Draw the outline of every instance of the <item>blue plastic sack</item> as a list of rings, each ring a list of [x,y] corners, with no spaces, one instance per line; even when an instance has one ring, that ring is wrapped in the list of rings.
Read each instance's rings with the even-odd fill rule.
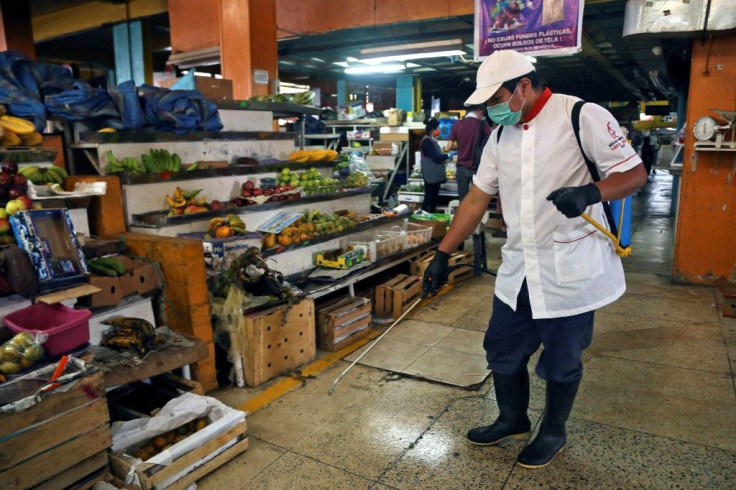
[[[631,243],[632,204],[632,197],[629,196],[622,200],[610,201],[609,204],[612,214],[618,228],[621,217],[621,211],[622,201],[624,204],[624,209],[623,224],[620,231],[620,244],[622,248],[628,247]]]

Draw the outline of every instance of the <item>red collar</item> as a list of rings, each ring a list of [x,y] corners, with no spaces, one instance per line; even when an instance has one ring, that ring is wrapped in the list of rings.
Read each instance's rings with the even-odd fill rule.
[[[545,88],[543,92],[538,99],[535,104],[531,111],[523,122],[527,123],[531,121],[535,117],[536,117],[548,101],[552,94],[551,90],[549,88]]]

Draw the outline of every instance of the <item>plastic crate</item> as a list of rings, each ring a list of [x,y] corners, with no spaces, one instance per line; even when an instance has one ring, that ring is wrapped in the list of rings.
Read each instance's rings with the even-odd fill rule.
[[[406,225],[406,248],[412,248],[426,243],[430,241],[432,234],[432,229],[433,228],[409,222]]]
[[[370,261],[375,261],[403,251],[405,247],[405,235],[402,230],[400,233],[391,233],[381,232],[374,234],[362,234],[348,240],[347,245],[357,248],[365,249],[366,259]]]
[[[60,304],[49,305],[44,303],[38,303],[7,315],[2,322],[11,330],[16,333],[24,332],[45,334],[49,336],[43,345],[47,355],[54,356],[64,354],[88,342],[90,337],[89,320],[92,313],[88,310],[76,310]]]

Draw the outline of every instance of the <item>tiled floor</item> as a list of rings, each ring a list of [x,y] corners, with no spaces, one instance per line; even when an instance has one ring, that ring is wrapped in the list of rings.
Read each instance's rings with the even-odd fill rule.
[[[343,361],[247,418],[251,446],[245,453],[198,483],[201,489],[402,489],[653,488],[717,489],[736,488],[736,401],[733,366],[736,361],[736,321],[719,317],[716,291],[711,288],[675,285],[669,280],[672,252],[672,223],[669,218],[668,177],[661,173],[637,198],[633,257],[626,259],[628,290],[623,299],[597,312],[594,342],[584,355],[585,374],[568,426],[568,448],[547,468],[529,471],[514,465],[521,445],[481,448],[467,443],[464,435],[470,427],[491,422],[498,414],[490,378],[476,391],[395,375],[374,367],[358,365],[344,377],[331,397],[326,393],[335,378],[348,364]],[[389,356],[396,361],[392,370],[411,370],[412,365],[425,375],[444,363],[443,351],[471,356],[483,355],[472,342],[481,338],[490,310],[493,285],[491,279],[473,278],[438,299],[397,328],[394,338],[386,338],[366,356]],[[530,416],[536,424],[543,408],[544,383],[532,374]],[[235,407],[242,403],[249,392],[230,388],[215,395]],[[500,239],[490,239],[489,256],[492,267],[498,267]],[[457,364],[457,373],[470,373],[468,366]]]

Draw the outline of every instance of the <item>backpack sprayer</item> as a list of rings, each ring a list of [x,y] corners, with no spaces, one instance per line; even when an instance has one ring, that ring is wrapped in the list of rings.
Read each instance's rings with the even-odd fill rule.
[[[339,375],[335,379],[328,391],[328,395],[332,395],[338,383],[342,378],[348,372],[387,334],[407,316],[411,313],[414,308],[418,305],[426,298],[434,295],[434,293],[430,294],[430,290],[424,289],[420,297],[395,321],[357,358]],[[477,271],[496,276],[496,273],[484,267],[473,265],[475,264],[458,264],[448,267],[447,274],[448,274],[461,267],[472,267]]]

